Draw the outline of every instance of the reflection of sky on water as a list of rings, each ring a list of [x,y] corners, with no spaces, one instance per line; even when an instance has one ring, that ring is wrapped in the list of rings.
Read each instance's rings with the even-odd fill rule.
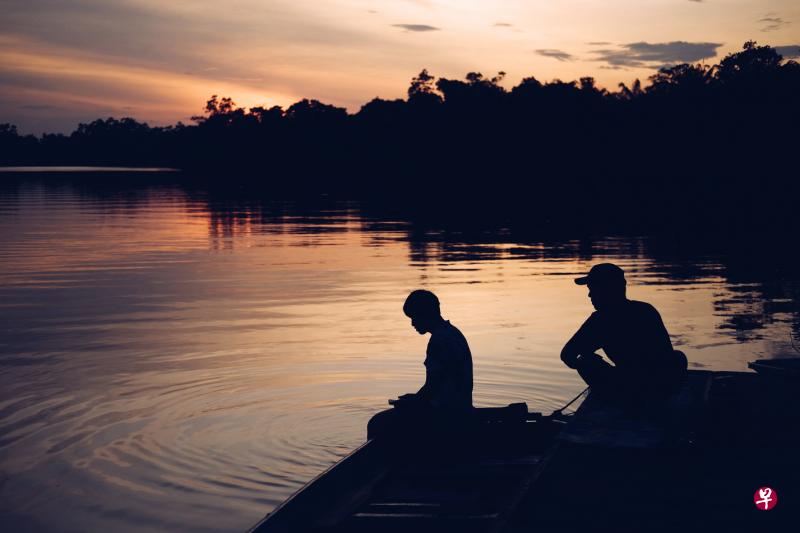
[[[125,191],[29,182],[0,190],[0,369],[3,385],[0,401],[0,508],[21,526],[62,529],[162,529],[230,530],[246,527],[302,483],[364,439],[366,419],[391,397],[420,386],[425,340],[414,333],[400,309],[408,290],[425,286],[439,293],[445,315],[468,336],[475,358],[475,400],[480,406],[525,401],[535,410],[552,411],[582,388],[580,382],[557,359],[562,344],[591,310],[585,290],[571,280],[597,262],[613,260],[629,272],[629,296],[656,304],[674,339],[696,367],[743,370],[748,359],[791,353],[789,327],[797,322],[797,283],[789,278],[764,276],[771,268],[748,269],[717,253],[672,254],[655,239],[601,238],[518,239],[512,229],[465,233],[362,212],[355,203],[305,204],[214,199],[207,194],[166,187]]]

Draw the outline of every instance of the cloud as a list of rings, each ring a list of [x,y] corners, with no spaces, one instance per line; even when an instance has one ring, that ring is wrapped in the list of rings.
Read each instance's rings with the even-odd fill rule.
[[[800,43],[795,45],[775,46],[774,49],[781,55],[786,59],[795,58],[800,58]]]
[[[421,32],[438,31],[442,29],[440,28],[424,24],[392,24],[393,28],[394,27],[402,28],[408,32]]]
[[[0,0],[0,36],[21,38],[73,51],[77,54],[117,59],[122,62],[172,71],[201,71],[208,66],[224,66],[224,70],[243,77],[250,77],[257,61],[264,66],[285,50],[296,57],[305,55],[303,49],[321,47],[353,50],[357,53],[387,41],[373,32],[354,25],[337,24],[323,17],[311,17],[290,7],[270,7],[257,0],[242,0],[249,10],[219,10],[211,2],[167,3],[151,0],[109,2],[105,0],[27,0],[23,2]],[[279,57],[278,62],[288,65],[295,57]]]
[[[787,21],[773,13],[770,13],[765,16],[757,21],[764,24],[760,31],[765,32],[776,31],[792,23],[789,21]]]
[[[680,63],[691,63],[704,59],[713,57],[717,55],[717,50],[723,43],[700,42],[694,43],[682,41],[675,41],[666,43],[653,43],[641,42],[624,44],[615,49],[602,49],[592,51],[596,56],[594,60],[604,62],[610,66],[641,68],[659,68],[666,65],[672,65]]]
[[[513,24],[505,22],[497,22],[492,25],[495,27],[513,27]]]
[[[593,41],[595,42],[590,42],[586,43],[586,44],[594,46],[604,46],[613,44],[614,43],[603,41]]]
[[[554,49],[539,49],[534,51],[539,55],[555,59],[559,61],[570,61],[574,59],[572,55],[566,52],[560,50]]]

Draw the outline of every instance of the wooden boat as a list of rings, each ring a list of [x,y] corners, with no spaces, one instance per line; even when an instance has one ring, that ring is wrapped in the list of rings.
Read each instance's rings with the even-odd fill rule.
[[[376,532],[413,531],[417,533],[451,531],[490,531],[499,529],[535,477],[555,436],[566,423],[561,419],[528,412],[526,404],[512,404],[505,408],[475,409],[473,424],[457,441],[417,441],[412,438],[370,440],[313,480],[264,518],[250,531],[262,533],[371,531]]]
[[[792,502],[800,483],[800,397],[794,380],[766,378],[759,373],[690,371],[685,387],[666,404],[654,408],[619,409],[590,393],[572,417],[529,415],[524,403],[493,410],[475,410],[477,419],[469,434],[446,446],[406,439],[377,439],[369,441],[301,489],[250,530],[257,533],[433,532],[556,533],[598,531],[795,531],[800,518],[800,507]],[[772,513],[758,512],[752,500],[754,492],[767,485],[782,495],[779,507]]]

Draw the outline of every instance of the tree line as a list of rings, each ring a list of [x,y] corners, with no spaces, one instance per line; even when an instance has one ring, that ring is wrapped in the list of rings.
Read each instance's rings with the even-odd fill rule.
[[[750,41],[715,65],[683,64],[660,69],[644,83],[620,84],[616,92],[598,88],[593,77],[543,83],[529,76],[509,90],[500,85],[505,73],[490,77],[471,71],[463,80],[434,77],[425,69],[412,79],[405,99],[373,99],[352,115],[343,108],[308,99],[283,107],[239,107],[228,97],[212,96],[193,124],[153,127],[130,118],[108,118],[81,125],[70,134],[19,135],[13,125],[0,125],[0,164],[84,164],[167,166],[183,169],[198,179],[228,183],[234,180],[272,190],[391,197],[473,198],[478,209],[500,202],[547,216],[566,207],[583,216],[607,206],[633,203],[648,213],[687,208],[702,210],[710,198],[745,210],[750,202],[785,200],[787,190],[795,195],[800,116],[800,63],[784,59],[773,48]],[[553,197],[568,199],[567,206],[560,200],[554,208]]]

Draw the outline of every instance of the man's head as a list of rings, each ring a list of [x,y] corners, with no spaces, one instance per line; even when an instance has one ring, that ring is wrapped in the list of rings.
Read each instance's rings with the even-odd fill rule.
[[[441,321],[440,306],[438,298],[432,292],[425,290],[414,290],[407,298],[404,304],[403,309],[404,313],[412,320],[412,325],[421,335],[432,331],[433,327]]]
[[[593,266],[587,275],[574,280],[577,285],[587,285],[589,289],[589,296],[595,309],[599,311],[611,307],[620,302],[626,300],[626,282],[623,270],[619,267],[611,263],[602,263]]]

